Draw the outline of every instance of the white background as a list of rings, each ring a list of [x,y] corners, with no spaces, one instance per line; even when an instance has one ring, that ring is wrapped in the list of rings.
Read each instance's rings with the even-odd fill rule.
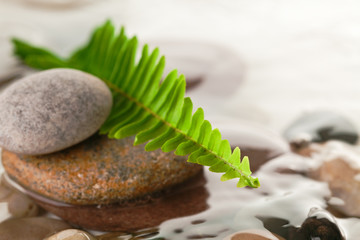
[[[101,24],[107,19],[113,20],[116,26],[125,25],[129,34],[136,34],[142,42],[150,42],[161,46],[162,42],[170,43],[170,52],[178,47],[184,42],[188,43],[183,52],[190,62],[178,62],[170,57],[171,67],[175,67],[187,74],[187,71],[199,71],[204,74],[222,76],[216,78],[213,89],[199,88],[191,94],[197,104],[204,106],[207,117],[216,122],[219,118],[247,121],[263,125],[281,133],[284,128],[305,111],[327,109],[339,112],[350,118],[357,126],[360,121],[360,5],[359,1],[321,0],[227,0],[180,0],[123,0],[83,1],[7,0],[0,0],[0,74],[6,74],[11,70],[15,60],[11,56],[11,50],[8,37],[13,35],[20,36],[53,49],[65,56],[77,46],[85,41],[93,27]],[[225,57],[218,57],[217,51],[225,52]],[[211,72],[213,68],[218,68],[216,74]],[[198,65],[190,64],[192,58]],[[206,65],[201,65],[201,60],[207,61]],[[202,45],[207,46],[203,49],[197,48]],[[213,94],[215,88],[219,96]],[[230,76],[235,76],[230,82]]]

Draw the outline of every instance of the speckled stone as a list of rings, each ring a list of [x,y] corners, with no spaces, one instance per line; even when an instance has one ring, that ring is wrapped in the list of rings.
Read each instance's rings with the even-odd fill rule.
[[[0,223],[0,240],[40,240],[56,232],[66,229],[71,228],[68,224],[60,220],[53,219],[42,217],[33,217],[31,218],[20,218],[10,219]]]
[[[59,152],[38,156],[30,156],[18,155],[5,150],[2,154],[2,163],[8,175],[19,184],[37,193],[52,199],[66,203],[83,205],[116,203],[144,196],[150,193],[158,192],[169,187],[182,182],[198,173],[203,168],[199,165],[187,163],[185,158],[176,156],[171,153],[164,153],[159,150],[151,152],[146,152],[143,145],[133,147],[133,137],[120,140],[110,139],[106,136],[99,136],[94,136],[77,145]]]
[[[111,93],[107,86],[99,79],[91,75],[77,70],[65,69],[53,69],[34,74],[16,82],[4,90],[0,96],[0,146],[12,152],[30,155],[37,155],[51,153],[68,147],[80,142],[95,133],[106,119],[112,107],[112,98]]]
[[[43,240],[96,240],[96,238],[89,233],[86,232],[81,230],[75,229],[68,229],[57,233]]]

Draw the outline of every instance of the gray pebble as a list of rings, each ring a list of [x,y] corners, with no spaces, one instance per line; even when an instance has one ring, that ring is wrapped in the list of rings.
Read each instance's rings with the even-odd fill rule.
[[[106,85],[96,77],[80,71],[68,69],[53,69],[34,74],[16,82],[7,88],[0,94],[0,146],[12,152],[29,155],[39,155],[54,152],[71,146],[87,138],[96,132],[106,119],[112,107],[112,96],[110,91]]]
[[[43,239],[48,236],[62,230],[72,228],[68,224],[60,220],[53,219],[42,217],[33,217],[31,218],[17,218],[9,219],[0,223],[0,240],[10,240],[8,239],[15,240],[38,240]]]
[[[43,240],[96,240],[96,238],[87,232],[76,229],[67,229],[53,235]]]

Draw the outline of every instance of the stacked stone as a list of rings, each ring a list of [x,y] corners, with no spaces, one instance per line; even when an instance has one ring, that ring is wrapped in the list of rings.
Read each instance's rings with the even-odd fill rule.
[[[105,83],[95,77],[77,70],[63,69],[54,69],[35,74],[18,81],[7,88],[0,94],[0,147],[2,147],[2,163],[10,182],[36,201],[42,207],[58,215],[73,225],[99,230],[127,230],[155,226],[169,218],[195,213],[205,209],[206,191],[201,195],[197,185],[188,181],[204,182],[198,176],[203,167],[187,163],[183,157],[176,157],[171,153],[164,153],[160,151],[146,152],[143,146],[132,147],[133,138],[118,140],[98,135],[98,130],[107,118],[112,108],[112,95]],[[182,189],[189,196],[186,201],[181,201],[176,198],[177,192],[173,189]],[[193,204],[200,201],[198,196],[203,196],[202,204]]]

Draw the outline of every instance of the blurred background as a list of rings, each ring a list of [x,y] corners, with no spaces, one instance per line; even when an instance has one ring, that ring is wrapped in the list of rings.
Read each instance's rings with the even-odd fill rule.
[[[315,110],[330,110],[343,114],[359,127],[360,121],[360,2],[353,0],[304,0],[300,1],[286,0],[205,0],[101,0],[0,0],[0,82],[22,71],[12,54],[9,38],[15,36],[49,48],[66,57],[74,49],[85,42],[94,27],[110,18],[117,27],[125,26],[128,35],[137,35],[141,42],[148,43],[153,47],[158,46],[167,59],[167,70],[176,68],[185,75],[193,86],[188,92],[196,104],[204,107],[207,119],[220,123],[246,121],[280,132],[302,113]]]

